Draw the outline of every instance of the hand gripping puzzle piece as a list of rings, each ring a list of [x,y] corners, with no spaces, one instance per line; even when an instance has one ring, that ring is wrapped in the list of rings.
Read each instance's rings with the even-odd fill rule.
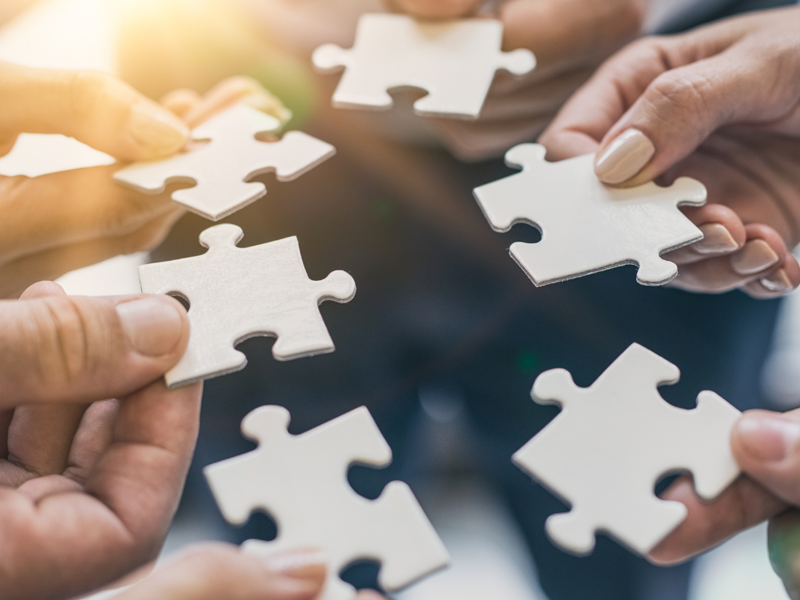
[[[264,510],[277,521],[278,535],[274,541],[249,540],[243,545],[246,551],[264,555],[299,548],[316,548],[325,552],[329,560],[327,580],[318,600],[353,600],[356,595],[354,588],[339,579],[339,573],[355,561],[367,559],[381,562],[380,583],[387,591],[396,591],[448,565],[449,555],[408,485],[398,481],[391,482],[377,500],[369,500],[354,492],[347,481],[347,472],[352,463],[382,468],[391,462],[391,451],[366,407],[361,407],[301,435],[290,435],[287,430],[291,415],[280,406],[263,406],[252,411],[241,423],[244,436],[259,442],[257,450],[205,467],[205,475],[225,519],[232,524],[244,524],[253,510]]]
[[[179,363],[164,375],[170,388],[240,370],[246,365],[246,356],[234,348],[235,344],[254,336],[273,335],[277,337],[271,353],[278,360],[287,360],[334,351],[334,345],[317,306],[324,300],[347,302],[355,296],[355,281],[345,271],[335,271],[321,281],[312,281],[307,276],[296,236],[244,249],[236,246],[243,236],[242,228],[231,224],[221,224],[205,230],[200,234],[200,243],[209,249],[204,255],[166,262],[143,265],[138,269],[143,293],[178,295],[190,303],[188,314],[191,330],[188,348]]]
[[[697,396],[697,408],[690,410],[681,409],[664,402],[657,390],[659,384],[677,382],[680,373],[677,367],[638,344],[633,344],[588,388],[577,388],[566,369],[554,369],[539,375],[533,387],[532,396],[539,404],[557,404],[563,407],[559,415],[513,456],[515,464],[572,506],[571,512],[553,515],[547,520],[546,529],[551,539],[562,548],[579,555],[590,553],[594,549],[596,531],[606,532],[636,552],[646,555],[685,519],[688,511],[682,503],[660,500],[653,492],[658,479],[668,473],[686,469],[693,473],[696,490],[702,499],[712,500],[740,474],[730,448],[730,435],[740,412],[712,391],[704,391]]]
[[[511,245],[510,254],[537,286],[563,281],[628,264],[638,264],[637,281],[644,285],[663,285],[677,276],[677,265],[661,258],[660,254],[703,239],[702,233],[677,207],[683,205],[699,206],[705,203],[707,189],[699,182],[690,178],[679,178],[669,187],[661,187],[651,182],[634,188],[613,188],[605,185],[594,175],[594,154],[553,163],[545,161],[546,148],[537,144],[522,144],[511,149],[506,155],[507,165],[522,168],[522,172],[476,188],[473,193],[494,231],[504,232],[520,221],[540,229],[542,240],[534,244],[518,242]]]
[[[256,140],[256,134],[277,132],[282,124],[275,118],[247,105],[239,104],[224,111],[193,130],[192,136],[195,141],[210,140],[205,144],[198,144],[189,150],[167,158],[135,163],[120,170],[114,176],[114,180],[141,192],[154,194],[163,192],[168,184],[178,182],[195,183],[195,186],[173,192],[172,199],[187,209],[213,221],[221,219],[266,195],[266,187],[261,182],[246,182],[251,178],[274,170],[279,181],[292,181],[335,154],[335,147],[301,132],[293,131],[286,134],[277,143]]]
[[[535,68],[535,58],[529,50],[520,49],[507,53],[501,51],[503,27],[499,21],[487,19],[467,19],[438,22],[416,20],[406,15],[390,14],[365,14],[360,17],[353,49],[345,50],[333,44],[325,44],[315,51],[312,58],[315,65],[321,72],[337,72],[344,67],[345,71],[333,96],[333,106],[340,108],[354,108],[389,109],[393,103],[388,91],[400,87],[413,87],[426,90],[429,94],[415,102],[414,109],[419,114],[474,119],[478,117],[497,70],[505,70],[515,75],[524,75]]]

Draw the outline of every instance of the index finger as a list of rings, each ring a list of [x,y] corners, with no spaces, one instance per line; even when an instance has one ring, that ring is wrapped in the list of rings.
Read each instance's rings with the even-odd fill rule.
[[[651,38],[634,43],[604,64],[595,74],[564,106],[539,141],[548,149],[548,160],[561,160],[584,154],[595,152],[606,134],[634,103],[651,82],[667,69],[664,61],[663,48],[660,38]]]
[[[701,500],[694,491],[691,478],[686,476],[679,479],[662,494],[662,499],[681,502],[688,508],[688,515],[684,522],[654,549],[648,557],[653,563],[667,565],[683,562],[700,553],[710,549],[738,533],[756,525],[786,510],[787,504],[775,496],[746,475],[742,475],[714,501],[708,502]]]

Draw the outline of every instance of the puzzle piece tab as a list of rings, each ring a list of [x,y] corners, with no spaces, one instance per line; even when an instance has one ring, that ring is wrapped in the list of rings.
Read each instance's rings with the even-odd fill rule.
[[[226,520],[233,524],[244,524],[254,510],[264,510],[277,521],[278,538],[271,542],[248,540],[244,546],[246,551],[265,554],[300,548],[318,548],[325,552],[330,562],[325,587],[317,600],[354,600],[356,589],[339,579],[339,572],[357,560],[381,561],[380,582],[387,591],[396,591],[448,565],[449,557],[447,551],[408,486],[398,481],[390,483],[377,500],[369,500],[355,493],[347,482],[348,468],[355,463],[382,468],[391,462],[391,451],[366,407],[361,407],[301,435],[288,434],[289,412],[280,406],[263,406],[250,413],[242,423],[243,435],[260,443],[255,451],[205,467],[205,476]]]
[[[297,238],[293,237],[247,248],[235,247],[244,235],[240,227],[230,224],[222,224],[207,229],[200,234],[200,243],[210,250],[200,256],[140,266],[139,272],[142,291],[146,293],[176,295],[187,299],[190,304],[188,315],[191,326],[189,345],[181,361],[164,376],[170,388],[240,370],[246,365],[246,356],[234,348],[235,344],[254,336],[273,335],[278,338],[271,351],[277,360],[287,360],[334,351],[334,346],[317,305],[326,299],[345,303],[354,298],[356,287],[351,276],[343,271],[335,271],[322,281],[310,281],[304,268]]]
[[[256,139],[256,134],[277,132],[282,124],[275,118],[247,105],[239,104],[221,113],[192,131],[193,140],[209,142],[168,158],[135,163],[120,170],[114,175],[114,180],[144,193],[162,193],[168,184],[178,182],[195,183],[194,187],[177,190],[172,195],[172,199],[186,208],[206,218],[216,221],[229,215],[265,195],[267,190],[262,182],[246,182],[252,177],[274,171],[279,181],[289,181],[298,177],[335,154],[335,149],[331,145],[298,131],[289,132],[278,142],[264,142]]]
[[[685,519],[687,512],[683,503],[663,501],[654,495],[654,487],[661,476],[681,470],[692,471],[697,493],[706,500],[714,499],[738,476],[739,470],[731,451],[729,437],[740,412],[715,393],[706,390],[698,395],[696,409],[682,410],[665,402],[656,389],[659,384],[676,382],[680,374],[677,367],[638,344],[633,344],[588,388],[577,388],[567,370],[557,369],[540,374],[533,387],[532,396],[539,404],[557,404],[563,407],[559,415],[513,456],[515,464],[572,506],[570,512],[551,516],[546,523],[547,533],[556,544],[576,554],[588,554],[594,549],[596,531],[604,531],[640,554],[646,555]]]
[[[333,96],[333,106],[340,108],[390,109],[393,100],[387,91],[401,87],[414,87],[427,91],[428,95],[416,101],[414,107],[416,112],[423,115],[460,117],[473,119],[478,117],[497,70],[505,70],[516,75],[526,74],[535,67],[535,58],[529,50],[520,49],[507,53],[501,51],[503,27],[500,21],[485,19],[466,19],[447,21],[422,21],[400,14],[365,14],[360,17],[353,49],[345,50],[333,44],[323,45],[315,51],[312,58],[316,67],[323,72],[345,71]]]
[[[553,163],[545,161],[546,148],[537,144],[522,144],[511,149],[506,155],[507,165],[522,168],[522,172],[476,188],[474,194],[487,219],[495,231],[506,232],[516,223],[528,223],[541,231],[542,240],[534,244],[518,242],[511,245],[510,254],[537,286],[563,281],[628,264],[638,264],[637,281],[644,285],[662,285],[673,279],[679,270],[675,264],[661,258],[661,254],[702,239],[702,233],[677,207],[683,205],[700,206],[706,202],[706,188],[699,182],[690,178],[679,178],[669,187],[661,187],[651,182],[634,188],[614,188],[604,185],[594,174],[594,154]]]

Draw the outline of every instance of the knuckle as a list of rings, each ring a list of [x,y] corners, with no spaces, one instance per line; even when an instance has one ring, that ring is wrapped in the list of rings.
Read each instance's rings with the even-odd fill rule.
[[[43,380],[64,382],[68,384],[83,375],[96,372],[104,357],[109,355],[110,348],[103,347],[103,341],[112,337],[104,335],[97,336],[92,329],[110,326],[95,316],[90,322],[78,300],[70,297],[46,298],[38,302],[32,313],[31,325],[34,329],[31,339],[33,346],[30,350],[38,366]]]
[[[704,76],[686,69],[676,69],[666,72],[655,79],[648,89],[644,98],[645,104],[657,115],[663,120],[668,120],[672,122],[692,122],[698,125],[704,125],[705,129],[702,133],[707,135],[718,118],[710,101],[713,93],[713,84]],[[710,115],[715,118],[709,119]]]

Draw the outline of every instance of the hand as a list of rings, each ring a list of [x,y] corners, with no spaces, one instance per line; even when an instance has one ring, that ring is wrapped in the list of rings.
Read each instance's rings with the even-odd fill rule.
[[[222,544],[213,544],[193,549],[136,585],[114,598],[114,600],[235,600],[312,600],[317,597],[325,581],[326,569],[324,556],[317,552],[309,551],[286,552],[269,556],[263,559],[243,553],[238,548]],[[381,600],[382,597],[372,592],[362,592],[356,600]]]
[[[733,431],[731,443],[734,456],[745,474],[712,503],[701,502],[693,492],[689,478],[682,478],[663,494],[664,499],[680,501],[688,507],[687,520],[650,554],[654,562],[665,564],[680,562],[721,542],[733,535],[766,520],[770,519],[770,557],[777,572],[782,578],[793,600],[800,600],[800,513],[797,509],[800,505],[800,409],[784,414],[755,410],[744,414]]]
[[[683,211],[705,232],[705,240],[665,256],[682,266],[673,285],[692,291],[719,293],[739,288],[754,297],[769,298],[783,295],[800,285],[800,266],[788,250],[800,242],[800,171],[797,157],[800,150],[800,43],[796,34],[800,21],[800,9],[791,8],[731,19],[678,36],[645,39],[632,44],[606,63],[568,103],[541,138],[552,160],[597,151],[596,171],[600,179],[611,185],[636,185],[658,177],[665,184],[682,174],[701,180],[709,190],[709,205]]]
[[[430,119],[452,153],[464,160],[480,160],[500,155],[513,145],[534,139],[548,124],[565,101],[586,81],[600,62],[641,33],[645,12],[643,0],[508,0],[500,3],[496,16],[504,25],[504,49],[528,48],[537,58],[537,68],[528,75],[516,78],[506,74],[499,74],[490,92],[480,118],[474,122],[449,119]],[[446,18],[467,15],[483,3],[475,0],[391,0],[390,6],[424,18]]]
[[[20,301],[0,301],[0,459],[0,587],[4,600],[50,599],[74,597],[110,583],[157,556],[178,503],[198,432],[201,385],[168,391],[159,377],[177,362],[186,348],[190,328],[181,304],[166,296],[140,296],[109,298],[67,297],[55,283],[40,283],[28,289]]]
[[[0,177],[0,208],[4,215],[3,235],[0,239],[0,297],[16,297],[27,286],[36,281],[56,278],[69,271],[119,255],[148,250],[158,245],[184,212],[170,200],[170,192],[150,197],[114,183],[111,176],[118,166],[74,170],[37,177]],[[189,129],[228,105],[242,100],[286,120],[286,111],[283,105],[253,80],[240,77],[225,81],[203,98],[192,92],[182,91],[165,98],[165,108],[147,99],[112,77],[97,73],[32,70],[0,63],[0,151],[8,152],[20,132],[64,133],[124,160],[151,158],[176,152],[187,142]]]

